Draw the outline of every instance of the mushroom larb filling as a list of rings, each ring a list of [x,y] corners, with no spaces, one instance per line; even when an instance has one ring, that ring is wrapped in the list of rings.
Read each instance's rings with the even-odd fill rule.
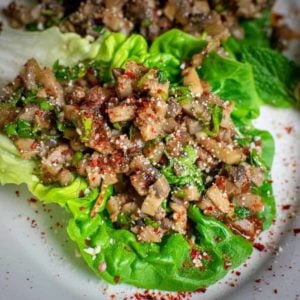
[[[91,189],[100,188],[100,193],[91,213],[91,218],[97,214],[101,205],[105,205],[113,224],[118,228],[126,228],[135,233],[141,242],[160,242],[164,236],[176,231],[190,237],[193,233],[193,224],[189,220],[187,211],[190,204],[196,204],[204,214],[221,220],[238,233],[252,240],[262,230],[262,222],[258,215],[264,210],[263,200],[253,191],[263,183],[266,171],[260,162],[261,144],[258,139],[245,143],[243,137],[235,128],[230,116],[234,105],[224,101],[210,91],[209,85],[198,77],[195,67],[187,67],[183,72],[183,86],[169,84],[159,69],[149,68],[131,61],[127,63],[125,69],[113,69],[114,83],[109,84],[101,82],[95,62],[82,63],[72,68],[55,65],[53,70],[42,67],[32,58],[25,65],[19,76],[4,88],[0,108],[0,128],[14,143],[23,159],[34,159],[37,164],[36,172],[45,184],[55,183],[65,187],[77,176],[85,177]],[[112,186],[114,193],[104,204],[103,196],[107,188]]]
[[[52,26],[59,26],[63,32],[76,32],[83,36],[89,35],[97,37],[106,29],[110,31],[128,33],[137,32],[145,36],[147,40],[151,40],[168,30],[172,28],[178,28],[186,32],[196,35],[206,32],[211,38],[225,39],[231,34],[238,38],[243,38],[243,31],[239,24],[238,18],[256,18],[265,9],[271,7],[274,1],[270,0],[245,0],[241,1],[235,0],[226,1],[218,0],[168,0],[164,1],[152,0],[145,1],[141,0],[130,1],[118,0],[93,0],[77,1],[39,0],[35,6],[31,7],[12,2],[8,7],[4,9],[4,13],[9,19],[11,26],[15,28],[25,27],[28,30],[43,30]]]

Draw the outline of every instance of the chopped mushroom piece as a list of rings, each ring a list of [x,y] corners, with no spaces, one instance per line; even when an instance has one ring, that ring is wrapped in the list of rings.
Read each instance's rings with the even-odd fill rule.
[[[231,118],[231,113],[233,110],[234,104],[233,106],[232,102],[229,102],[224,105],[223,114],[220,126],[224,128],[230,129],[234,130],[234,126],[233,122]]]
[[[233,201],[236,205],[248,208],[255,213],[260,212],[264,209],[264,205],[260,196],[255,194],[249,193],[244,193],[246,194],[241,194],[235,197],[234,197]]]
[[[0,106],[0,128],[1,130],[3,126],[10,122],[14,120],[18,113],[17,112],[15,108],[13,107]]]
[[[57,177],[57,179],[61,186],[66,186],[70,184],[73,180],[73,176],[71,172],[67,169],[64,169],[60,171]]]
[[[227,194],[219,189],[216,185],[213,185],[207,190],[206,195],[213,203],[219,210],[226,214],[231,214],[233,211],[233,206],[229,201]]]
[[[246,219],[242,219],[240,220],[234,221],[230,226],[233,230],[238,232],[240,234],[251,240],[254,240],[256,236],[260,233],[260,230],[258,229],[256,224],[250,220]]]
[[[190,90],[193,95],[199,97],[202,95],[203,91],[202,84],[201,86],[201,81],[197,72],[195,68],[193,67],[187,67],[183,72],[183,83],[184,85],[189,87]]]
[[[152,228],[154,227],[147,225],[149,226],[141,227],[138,234],[138,240],[142,241],[143,242],[153,242],[160,243],[163,235],[163,231],[160,229]]]
[[[174,211],[173,216],[174,224],[173,222],[172,229],[182,234],[184,234],[186,233],[187,225],[187,210],[184,204],[174,203],[176,202],[171,202],[170,204],[170,208]]]
[[[15,144],[20,153],[22,158],[26,160],[28,160],[37,155],[39,151],[37,146],[38,146],[35,140],[34,139],[26,138],[19,138],[15,140]]]
[[[250,175],[250,179],[252,183],[253,183],[258,187],[262,185],[265,177],[265,172],[262,168],[251,166],[250,167],[249,171]]]
[[[112,222],[116,222],[118,219],[118,217],[121,212],[122,206],[127,202],[128,198],[129,197],[125,194],[119,194],[115,196],[112,196],[108,199],[106,207],[110,215],[110,218]],[[100,200],[102,201],[102,197]],[[99,200],[99,197],[98,198]]]
[[[145,156],[154,164],[159,162],[163,156],[165,147],[163,143],[157,143],[155,144],[151,144],[147,146],[147,145],[145,146],[144,151],[143,150]]]
[[[108,108],[108,113],[111,123],[120,122],[128,121],[134,119],[135,115],[135,108],[134,106],[130,106],[122,103],[121,105],[116,106],[112,108]]]
[[[213,139],[208,137],[206,137],[201,134],[196,134],[197,141],[198,141],[201,146],[211,153],[220,160],[230,165],[238,163],[244,160],[245,158],[244,154],[240,148],[234,148],[233,146],[224,144]]]
[[[247,164],[243,165],[244,164],[241,164],[237,166],[232,166],[230,170],[230,174],[232,175],[234,184],[239,188],[243,188],[245,186],[249,184],[249,169]]]
[[[100,157],[98,153],[94,152],[90,158],[88,162],[85,167],[86,167],[86,170],[85,170],[88,181],[90,186],[93,188],[99,187],[101,183],[101,175],[100,170],[98,166],[98,160]]]
[[[142,171],[149,170],[151,167],[150,161],[142,155],[138,155],[133,158],[130,163],[130,170],[133,171]]]
[[[169,81],[161,82],[159,81],[158,76],[158,69],[151,69],[146,73],[138,80],[137,84],[137,88],[142,91],[148,91],[149,95],[156,98],[163,100],[167,100],[168,99],[169,87],[170,83]]]
[[[138,172],[130,176],[130,180],[131,184],[138,193],[139,195],[144,196],[148,194],[149,188],[149,180],[148,176],[146,172]]]
[[[163,130],[163,122],[167,109],[167,104],[161,100],[157,99],[146,102],[142,106],[137,109],[137,117],[135,121],[136,126],[139,128],[142,137],[144,141],[152,140],[162,134]]]
[[[55,148],[42,160],[42,164],[41,167],[44,173],[45,172],[55,176],[56,175],[61,171],[64,165],[65,164],[71,161],[73,153],[71,149],[68,145],[64,145],[62,144]]]
[[[211,118],[211,113],[209,109],[207,104],[197,99],[187,103],[182,103],[182,107],[184,112],[193,118],[202,120],[204,122],[209,122]]]
[[[132,214],[136,212],[137,212],[138,208],[138,207],[137,203],[133,202],[129,202],[125,204],[124,204],[122,208],[122,212],[128,214]]]
[[[213,203],[208,197],[204,196],[205,197],[202,197],[201,201],[197,203],[197,206],[202,210],[205,215],[213,217],[218,218],[223,216],[223,214]]]
[[[170,187],[168,182],[164,176],[162,176],[149,188],[149,192],[142,205],[141,211],[146,214],[150,215],[151,216],[155,216],[156,213],[158,209],[161,205],[163,200],[167,198],[169,194],[170,190]]]
[[[193,185],[189,185],[184,187],[179,189],[179,190],[174,193],[175,197],[176,197],[185,201],[199,201],[200,199],[200,193],[197,187]]]

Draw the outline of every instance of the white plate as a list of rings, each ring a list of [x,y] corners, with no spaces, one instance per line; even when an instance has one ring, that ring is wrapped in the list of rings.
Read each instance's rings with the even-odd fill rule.
[[[38,202],[27,201],[31,197],[24,187],[10,186],[0,187],[0,299],[26,300],[43,299],[98,299],[110,299],[113,294],[118,299],[128,298],[138,291],[133,288],[126,286],[111,286],[99,281],[78,255],[75,244],[69,240],[65,231],[68,216],[66,212],[54,205],[45,206]],[[300,114],[294,110],[284,110],[262,107],[261,117],[255,122],[259,128],[269,130],[275,138],[276,144],[276,154],[272,172],[274,181],[273,185],[277,203],[277,220],[270,230],[260,237],[259,242],[266,246],[267,252],[254,251],[252,256],[246,263],[248,267],[242,266],[238,270],[241,274],[235,272],[210,288],[204,293],[194,294],[193,299],[266,299],[270,297],[274,299],[300,299],[300,234],[295,235],[292,229],[300,227],[300,217],[292,218],[299,204],[300,184]],[[290,209],[282,209],[282,205],[291,205]],[[160,295],[156,293],[153,299],[162,299]],[[184,299],[191,298],[187,294]],[[15,195],[18,190],[19,196]]]

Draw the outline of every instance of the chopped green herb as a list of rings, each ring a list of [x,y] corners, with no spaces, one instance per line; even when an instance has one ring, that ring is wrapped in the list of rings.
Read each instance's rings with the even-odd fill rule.
[[[26,24],[25,29],[29,31],[40,31],[39,26],[38,28],[38,23],[34,22]]]
[[[128,225],[130,223],[130,219],[128,215],[124,213],[120,213],[118,217],[118,222],[122,225]]]
[[[244,219],[250,216],[250,210],[248,208],[244,207],[235,207],[234,211],[238,218],[240,219]]]
[[[237,142],[239,146],[246,147],[250,145],[251,141],[251,139],[247,137],[243,138],[239,138],[235,141]]]
[[[221,107],[216,105],[213,105],[211,108],[211,125],[212,129],[208,128],[205,129],[205,132],[210,136],[216,136],[219,132],[220,124],[222,120],[223,115],[223,111]]]
[[[75,165],[83,158],[83,153],[79,151],[78,151],[73,155],[72,160],[72,164]]]
[[[156,221],[155,221],[148,217],[147,216],[144,220],[145,224],[149,226],[152,226],[153,228],[157,228],[159,227],[159,223]]]
[[[17,124],[15,123],[10,123],[4,126],[4,132],[9,136],[16,136],[18,135],[17,130]]]
[[[182,104],[186,104],[191,102],[193,98],[192,97],[191,93],[188,87],[182,86],[172,86],[170,90],[170,96],[174,97],[176,101],[177,101]]]
[[[82,63],[80,63],[72,67],[60,65],[60,64],[58,60],[54,63],[53,68],[53,70],[56,78],[61,81],[63,81],[76,80],[85,76],[87,70],[85,65]]]
[[[88,141],[88,140],[90,137],[92,129],[93,121],[93,119],[92,118],[84,117],[82,119],[82,123],[84,131],[81,137],[81,140],[84,142]]]
[[[187,146],[183,155],[179,158],[174,159],[170,159],[168,166],[164,166],[161,170],[162,173],[166,178],[171,185],[179,185],[181,186],[191,184],[195,184],[200,192],[204,190],[204,188],[201,171],[196,165],[195,163],[197,159],[197,150],[191,146]],[[180,175],[175,174],[174,167],[178,170],[180,170]]]
[[[104,26],[98,25],[97,25],[93,27],[94,31],[95,31],[101,34],[104,34],[106,30]]]
[[[174,194],[175,197],[184,198],[186,195],[186,191],[180,189],[180,190],[175,191]]]
[[[61,132],[64,132],[66,129],[67,128],[65,123],[62,122],[58,120],[56,121],[56,125],[57,129]]]
[[[249,160],[250,164],[258,167],[265,168],[266,168],[266,166],[262,159],[257,152],[257,151],[258,150],[254,149],[250,152],[249,156]]]
[[[161,205],[161,206],[166,212],[167,213],[173,212],[172,211],[170,207],[169,208],[168,200],[167,199],[163,201]]]
[[[47,100],[42,100],[39,102],[39,106],[42,110],[47,111],[51,110],[52,106]]]
[[[144,19],[141,23],[142,27],[148,27],[152,24],[152,20],[150,19]]]
[[[17,136],[23,138],[34,138],[36,135],[36,130],[33,129],[31,124],[29,121],[21,119],[20,119],[16,121],[17,122],[7,124],[4,128],[4,132],[9,136]]]
[[[121,129],[120,123],[119,122],[115,122],[114,124],[113,122],[113,127],[118,130]]]
[[[163,83],[168,81],[168,79],[165,71],[161,70],[159,70],[158,73],[158,79],[160,83]]]

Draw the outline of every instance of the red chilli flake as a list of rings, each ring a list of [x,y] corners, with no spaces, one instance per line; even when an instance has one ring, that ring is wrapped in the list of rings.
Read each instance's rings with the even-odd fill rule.
[[[216,179],[216,183],[217,187],[223,190],[225,189],[225,178],[224,176],[220,176]]]
[[[276,295],[278,292],[278,291],[279,290],[275,289],[273,290]]]
[[[31,198],[27,200],[29,201],[27,202],[32,203],[36,203],[38,200],[34,198]]]
[[[294,228],[293,231],[295,236],[300,233],[300,228]]]
[[[232,265],[232,263],[228,261],[227,260],[224,264],[224,268],[225,270],[229,269]]]
[[[114,278],[114,282],[117,284],[120,280],[120,276],[115,276]]]
[[[255,282],[257,283],[261,283],[261,279],[256,279]]]
[[[199,250],[193,249],[192,249],[190,253],[190,257],[193,259],[197,258],[201,255]]]
[[[254,243],[253,245],[255,249],[256,249],[261,252],[265,250],[265,246],[259,243]]]
[[[289,134],[293,131],[293,127],[289,126],[291,127],[285,127],[285,131]]]
[[[285,204],[287,205],[282,205],[282,210],[287,210],[291,208],[291,205],[289,204]]]
[[[135,73],[134,73],[130,71],[127,71],[123,74],[125,75],[131,79],[135,79],[136,77]]]

